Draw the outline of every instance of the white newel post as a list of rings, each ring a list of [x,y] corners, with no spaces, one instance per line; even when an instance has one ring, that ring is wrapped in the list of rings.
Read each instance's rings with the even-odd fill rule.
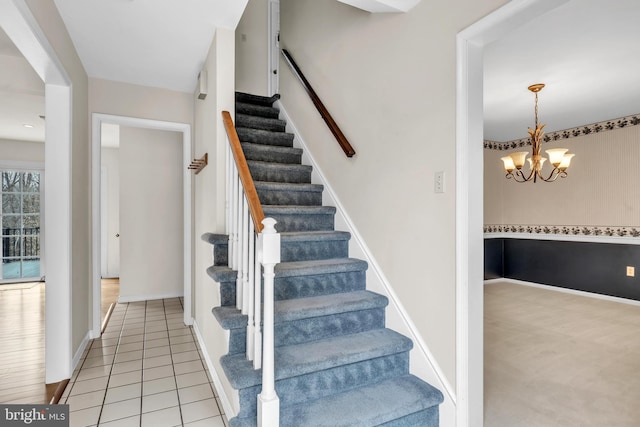
[[[263,316],[263,349],[262,372],[262,390],[258,397],[258,427],[279,427],[279,399],[275,390],[274,351],[274,268],[280,261],[280,236],[275,229],[276,220],[266,217],[261,223],[265,226],[258,238],[258,244],[261,250],[264,283]]]

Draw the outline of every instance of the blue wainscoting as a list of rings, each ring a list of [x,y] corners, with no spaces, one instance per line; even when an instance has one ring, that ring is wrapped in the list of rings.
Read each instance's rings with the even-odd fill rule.
[[[484,240],[485,260],[485,279],[492,279],[501,277],[624,298],[640,301],[640,245],[550,240],[542,240],[511,238],[488,238]],[[626,277],[626,266],[635,266],[636,277]]]

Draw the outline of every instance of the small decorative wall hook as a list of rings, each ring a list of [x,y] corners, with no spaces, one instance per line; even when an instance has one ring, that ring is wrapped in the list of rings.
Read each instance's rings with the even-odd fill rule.
[[[197,175],[208,163],[208,153],[205,153],[204,156],[199,159],[194,159],[190,164],[188,167],[189,170],[193,170]]]

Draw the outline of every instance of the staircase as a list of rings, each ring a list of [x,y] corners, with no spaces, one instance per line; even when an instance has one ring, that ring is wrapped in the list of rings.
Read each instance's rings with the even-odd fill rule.
[[[410,339],[385,327],[386,297],[366,290],[367,262],[349,257],[348,248],[350,233],[334,230],[335,207],[322,206],[322,185],[311,184],[311,167],[301,164],[302,149],[293,148],[293,135],[285,132],[286,123],[278,119],[279,111],[272,106],[279,96],[269,98],[236,93],[236,127],[265,215],[277,221],[276,228],[281,235],[281,263],[276,266],[275,287],[275,368],[276,388],[280,401],[280,426],[413,426],[430,427],[439,425],[439,405],[444,399],[440,391],[409,373],[409,352],[414,345]],[[212,310],[221,327],[229,331],[229,353],[221,358],[221,364],[230,383],[239,393],[240,411],[230,422],[231,427],[256,426],[257,396],[261,389],[261,371],[254,369],[245,356],[247,319],[235,306],[236,272],[227,267],[227,236],[206,233],[203,238],[214,245],[214,264],[207,272],[220,286],[221,306]]]

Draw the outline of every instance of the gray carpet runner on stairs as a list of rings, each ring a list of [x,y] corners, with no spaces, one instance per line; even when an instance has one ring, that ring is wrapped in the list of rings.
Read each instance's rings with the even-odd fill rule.
[[[281,263],[276,266],[275,289],[275,364],[276,388],[280,401],[280,425],[288,427],[317,426],[412,426],[431,427],[439,425],[439,405],[444,399],[440,391],[409,373],[409,352],[414,345],[410,339],[385,327],[386,297],[366,290],[367,262],[349,257],[348,245],[350,233],[334,230],[335,207],[322,206],[322,185],[311,184],[311,167],[301,164],[302,150],[293,147],[293,135],[285,132],[286,123],[279,119],[279,110],[272,105],[280,96],[266,97],[236,93],[236,126],[265,215],[277,220],[276,228],[281,234]],[[245,356],[247,317],[235,308],[236,273],[227,266],[228,236],[207,233],[201,237],[213,245],[214,263],[207,272],[219,286],[222,305],[211,310],[221,327],[229,331],[229,353],[221,358],[221,364],[230,383],[240,392],[240,412],[229,421],[232,427],[256,426],[257,397],[261,389],[261,370],[255,370]]]

